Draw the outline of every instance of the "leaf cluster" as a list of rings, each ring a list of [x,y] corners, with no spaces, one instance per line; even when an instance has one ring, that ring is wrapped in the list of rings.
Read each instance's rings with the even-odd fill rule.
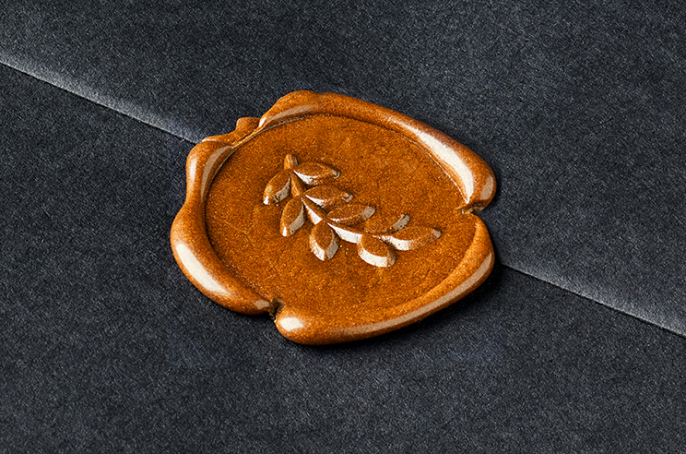
[[[323,260],[328,260],[334,257],[339,247],[340,239],[356,244],[359,256],[366,262],[376,267],[387,267],[393,265],[396,260],[395,250],[407,251],[419,248],[434,241],[442,234],[434,229],[422,226],[405,227],[409,221],[409,215],[402,215],[399,220],[392,225],[377,232],[370,232],[357,227],[375,214],[376,210],[374,206],[351,202],[353,195],[329,183],[340,175],[339,171],[323,163],[307,162],[299,164],[296,157],[290,154],[284,158],[284,169],[277,174],[268,182],[263,195],[263,203],[268,205],[277,204],[291,196],[281,212],[280,231],[283,236],[288,237],[296,233],[305,223],[308,217],[314,226],[309,235],[309,246],[314,255]]]

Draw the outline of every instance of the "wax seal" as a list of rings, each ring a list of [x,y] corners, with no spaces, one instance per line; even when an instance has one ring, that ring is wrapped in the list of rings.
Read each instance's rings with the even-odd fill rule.
[[[209,298],[228,309],[247,314],[271,314],[279,331],[289,340],[306,344],[326,344],[356,340],[378,335],[414,323],[462,298],[486,279],[494,264],[494,253],[486,227],[476,214],[490,202],[495,192],[495,177],[486,163],[465,146],[429,126],[404,115],[364,101],[340,95],[300,91],[284,96],[262,118],[240,118],[233,133],[206,138],[192,150],[187,161],[187,199],[172,224],[171,244],[177,262],[190,281]]]

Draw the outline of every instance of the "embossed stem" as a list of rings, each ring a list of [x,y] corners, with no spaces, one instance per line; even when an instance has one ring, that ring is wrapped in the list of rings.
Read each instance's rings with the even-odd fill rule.
[[[398,250],[412,250],[420,247],[440,237],[441,233],[437,230],[429,228],[423,240],[406,240],[395,236],[391,233],[373,233],[353,227],[328,219],[327,214],[320,208],[306,197],[303,197],[302,200],[311,221],[315,226],[323,221],[327,223],[336,233],[342,239],[350,243],[357,244],[361,241],[363,236],[370,236],[391,245]],[[409,216],[403,215],[398,222],[401,229],[409,222]]]

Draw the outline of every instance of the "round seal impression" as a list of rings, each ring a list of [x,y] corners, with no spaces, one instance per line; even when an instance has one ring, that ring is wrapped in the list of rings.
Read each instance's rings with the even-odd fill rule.
[[[416,120],[374,104],[341,95],[299,91],[285,96],[260,118],[240,118],[233,133],[206,138],[191,151],[187,161],[187,199],[172,224],[171,245],[178,264],[190,281],[209,298],[228,309],[247,314],[271,314],[279,331],[289,340],[306,344],[328,344],[368,338],[411,324],[457,301],[483,283],[494,265],[494,253],[487,229],[475,214],[492,200],[496,186],[493,172],[481,158],[459,142]]]

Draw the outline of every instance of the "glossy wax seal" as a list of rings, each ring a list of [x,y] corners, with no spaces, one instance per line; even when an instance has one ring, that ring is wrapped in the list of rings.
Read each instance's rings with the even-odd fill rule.
[[[364,101],[334,94],[319,94],[302,91],[283,96],[262,118],[242,118],[230,134],[208,137],[192,149],[187,161],[187,199],[173,223],[170,242],[177,262],[190,281],[212,300],[231,310],[247,314],[271,314],[279,331],[289,340],[307,344],[327,344],[367,338],[406,326],[446,307],[472,291],[486,279],[494,263],[494,253],[486,227],[475,214],[492,200],[496,187],[494,175],[485,162],[465,146],[429,126],[401,114]]]

